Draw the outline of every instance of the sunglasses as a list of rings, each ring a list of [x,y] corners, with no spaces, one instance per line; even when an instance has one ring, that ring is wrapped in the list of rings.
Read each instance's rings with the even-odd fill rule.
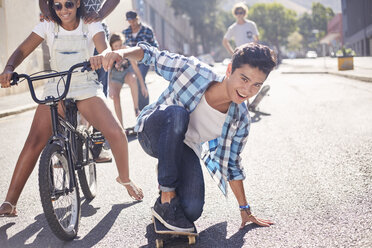
[[[74,8],[75,4],[73,3],[75,2],[67,1],[64,5],[66,9],[70,9]],[[56,11],[61,11],[63,7],[64,6],[60,3],[54,3],[53,8]]]
[[[246,13],[243,11],[237,11],[236,10],[235,15],[243,15]]]

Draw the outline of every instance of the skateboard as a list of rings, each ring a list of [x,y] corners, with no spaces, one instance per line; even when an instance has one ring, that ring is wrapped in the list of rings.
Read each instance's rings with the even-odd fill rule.
[[[249,110],[253,112],[255,112],[257,107],[262,100],[267,94],[270,89],[270,87],[269,85],[265,85],[260,91],[252,102],[252,103],[249,104],[248,109]]]
[[[155,240],[157,248],[163,248],[165,244],[170,242],[175,239],[180,238],[183,236],[187,237],[189,246],[190,245],[194,245],[196,242],[196,238],[198,235],[195,225],[194,226],[194,232],[180,232],[171,230],[164,226],[156,217],[152,216],[152,220],[154,225],[155,233],[160,234],[158,235],[163,237],[160,237]]]
[[[130,128],[125,128],[125,132],[127,136],[135,135],[138,133],[134,131],[134,127],[128,127]]]

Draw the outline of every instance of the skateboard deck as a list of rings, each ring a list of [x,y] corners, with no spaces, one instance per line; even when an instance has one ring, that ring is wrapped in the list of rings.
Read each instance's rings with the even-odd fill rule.
[[[270,89],[270,87],[269,85],[265,85],[260,91],[253,101],[251,102],[253,103],[249,104],[248,108],[249,110],[254,112],[259,104],[262,100],[267,94]]]
[[[134,131],[134,127],[128,127],[130,128],[125,128],[125,132],[127,136],[135,135],[138,133]]]
[[[171,243],[177,239],[180,241],[180,238],[183,237],[188,239],[188,245],[192,245],[196,243],[196,238],[198,235],[195,225],[194,228],[194,232],[180,232],[171,230],[164,226],[156,217],[152,216],[152,220],[154,225],[155,233],[157,233],[160,237],[155,240],[156,242],[156,247],[159,248],[164,247],[164,245],[168,243],[168,244]]]

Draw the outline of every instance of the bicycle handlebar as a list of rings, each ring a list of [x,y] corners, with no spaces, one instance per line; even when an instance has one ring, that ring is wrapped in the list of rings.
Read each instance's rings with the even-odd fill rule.
[[[40,104],[44,104],[52,102],[57,102],[65,98],[69,90],[71,78],[73,73],[75,69],[82,67],[81,72],[87,71],[91,71],[91,69],[89,61],[84,62],[72,65],[68,71],[58,72],[32,77],[26,74],[19,74],[15,72],[13,74],[11,80],[12,80],[11,85],[17,85],[19,80],[23,78],[27,80],[32,98],[36,103]],[[41,100],[37,98],[35,92],[32,82],[35,81],[52,78],[65,76],[66,74],[67,78],[64,91],[60,96],[56,97],[50,96],[45,99],[46,100]]]

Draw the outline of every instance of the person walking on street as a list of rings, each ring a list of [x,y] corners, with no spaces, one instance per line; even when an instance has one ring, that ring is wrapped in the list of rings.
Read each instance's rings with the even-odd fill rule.
[[[50,50],[52,71],[64,71],[77,63],[89,60],[93,70],[100,68],[102,63],[102,56],[93,56],[94,46],[101,53],[107,49],[104,32],[100,23],[85,24],[82,19],[84,15],[84,4],[79,0],[48,0],[48,6],[53,22],[41,22],[34,28],[32,32],[11,55],[3,71],[0,75],[0,83],[2,88],[10,87],[11,78],[14,71],[30,53],[36,49],[45,39]],[[116,180],[127,188],[128,194],[138,200],[143,198],[142,190],[134,185],[129,176],[128,143],[127,138],[123,129],[105,103],[101,85],[97,81],[97,75],[93,72],[72,75],[70,88],[67,97],[75,100],[79,111],[92,125],[100,129],[107,138],[111,145],[119,175]],[[0,207],[0,217],[13,217],[17,216],[16,204],[25,185],[38,159],[41,152],[52,133],[50,111],[48,106],[42,104],[37,107],[29,133],[15,167],[9,188],[4,202]],[[43,96],[58,96],[58,81],[52,79],[45,84]],[[64,116],[62,101],[58,108],[59,116]]]
[[[212,68],[193,57],[186,57],[166,51],[160,51],[156,48],[146,43],[140,42],[135,48],[118,50],[106,54],[103,60],[103,66],[106,70],[112,68],[114,61],[119,62],[124,58],[135,60],[150,65],[154,65],[157,73],[169,81],[169,85],[156,102],[144,108],[137,119],[135,130],[138,134],[138,139],[145,152],[158,159],[158,179],[160,194],[154,205],[152,213],[166,227],[175,231],[183,231],[190,232],[194,231],[193,223],[201,216],[204,204],[204,182],[200,159],[201,159],[223,193],[227,195],[227,184],[228,182],[238,202],[238,208],[241,218],[241,229],[248,222],[253,222],[262,226],[270,226],[272,222],[257,217],[253,215],[245,195],[243,180],[245,176],[240,155],[247,141],[251,120],[244,101],[258,92],[267,77],[276,64],[276,58],[274,52],[266,46],[255,43],[247,43],[237,48],[232,57],[232,62],[228,65],[225,75],[219,75],[212,71]]]
[[[146,97],[148,93],[141,74],[136,61],[130,61],[126,59],[123,63],[112,68],[110,73],[109,84],[110,85],[109,90],[110,90],[109,95],[113,99],[115,112],[123,128],[124,127],[121,104],[120,98],[120,94],[122,87],[124,83],[128,84],[130,88],[133,101],[134,110],[136,118],[140,112],[138,106],[138,94],[141,94]],[[123,45],[124,41],[123,35],[120,33],[113,33],[110,38],[110,44],[112,51],[117,50],[127,47]],[[137,77],[140,82],[141,87],[139,92],[137,81]]]
[[[233,6],[232,12],[235,18],[236,18],[236,22],[231,25],[228,29],[224,36],[223,41],[223,45],[231,56],[233,54],[234,50],[230,43],[230,40],[234,40],[236,47],[238,47],[245,43],[254,42],[258,42],[259,33],[257,28],[256,23],[250,20],[246,19],[248,12],[247,6],[243,3],[238,3]]]
[[[158,43],[152,30],[150,27],[139,21],[139,18],[136,12],[132,10],[126,13],[126,19],[129,23],[129,27],[122,32],[125,37],[125,45],[132,47],[136,46],[138,42],[144,41],[151,45],[151,46],[158,47]],[[143,64],[138,65],[145,83],[146,81],[146,76],[150,66]],[[139,95],[139,109],[142,110],[145,106],[149,104],[149,97],[145,98]],[[137,81],[138,85],[139,83],[138,79]]]

